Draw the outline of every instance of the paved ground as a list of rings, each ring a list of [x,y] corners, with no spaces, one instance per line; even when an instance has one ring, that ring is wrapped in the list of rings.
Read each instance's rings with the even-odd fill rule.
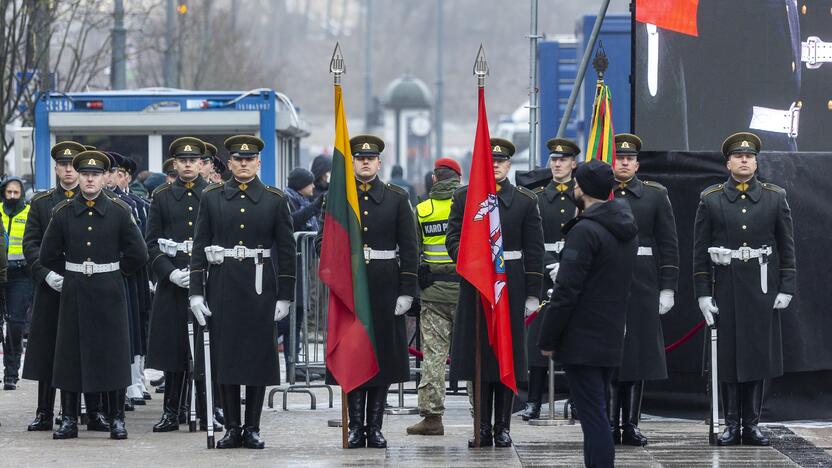
[[[22,381],[18,390],[0,392],[0,465],[19,467],[52,464],[97,467],[116,464],[127,467],[168,466],[376,466],[582,466],[580,426],[562,425],[551,427],[532,427],[515,418],[512,427],[515,448],[471,450],[465,444],[472,430],[466,397],[449,397],[445,437],[406,436],[405,427],[418,421],[418,416],[386,416],[384,432],[390,444],[387,450],[368,449],[342,450],[340,429],[328,427],[327,420],[341,418],[337,388],[334,408],[328,408],[326,390],[316,389],[318,409],[310,411],[308,395],[294,394],[289,395],[289,411],[282,411],[279,393],[273,409],[265,409],[262,420],[262,434],[268,444],[265,450],[206,451],[204,433],[188,433],[186,425],[180,433],[154,434],[150,429],[161,413],[161,395],[154,394],[154,400],[127,416],[128,441],[111,441],[106,434],[81,431],[79,439],[53,442],[50,432],[28,433],[25,429],[35,408],[36,388],[32,382]],[[822,450],[832,448],[832,428],[815,423],[805,423],[794,426],[770,425],[765,430],[774,438],[774,448],[736,447],[719,449],[707,445],[705,425],[699,422],[647,418],[641,426],[652,442],[645,448],[621,447],[617,453],[617,467],[678,467],[719,466],[742,467],[832,466],[832,456]],[[407,394],[405,404],[414,405],[415,397]],[[397,404],[396,394],[390,394],[390,404]]]

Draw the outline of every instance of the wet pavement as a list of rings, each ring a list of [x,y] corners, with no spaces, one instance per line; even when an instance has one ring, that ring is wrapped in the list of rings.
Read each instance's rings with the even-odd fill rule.
[[[151,428],[161,414],[161,394],[153,394],[153,400],[127,415],[128,441],[108,440],[108,434],[81,431],[78,440],[53,441],[50,432],[26,433],[26,426],[32,418],[36,399],[36,384],[22,380],[17,391],[0,391],[0,466],[43,466],[54,463],[84,467],[115,465],[128,467],[185,466],[392,466],[478,467],[483,466],[583,466],[580,426],[565,423],[550,427],[530,426],[515,416],[511,431],[516,446],[508,449],[468,449],[466,443],[472,432],[467,397],[449,396],[445,421],[446,436],[442,437],[407,436],[404,428],[420,420],[416,415],[386,416],[384,430],[389,446],[386,450],[372,449],[343,450],[340,428],[328,427],[327,421],[340,418],[340,391],[336,388],[334,408],[329,408],[325,389],[315,389],[317,410],[309,410],[309,395],[289,394],[289,411],[282,411],[280,394],[276,395],[275,409],[266,408],[262,416],[261,433],[267,444],[266,450],[206,450],[204,433],[188,433],[186,424],[179,433],[153,434]],[[763,467],[832,466],[832,424],[813,422],[765,425],[764,431],[772,438],[772,447],[712,447],[707,444],[707,426],[700,421],[674,420],[646,417],[641,429],[650,440],[648,447],[618,447],[616,457],[616,467]],[[416,400],[415,395],[406,395],[405,404],[412,406]],[[389,403],[397,404],[396,393],[390,393]]]

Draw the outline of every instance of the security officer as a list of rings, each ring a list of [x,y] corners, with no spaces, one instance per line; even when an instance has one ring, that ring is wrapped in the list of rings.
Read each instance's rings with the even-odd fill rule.
[[[188,289],[190,282],[189,264],[194,236],[194,223],[197,218],[199,203],[203,190],[208,184],[199,172],[202,165],[201,156],[204,151],[203,141],[192,137],[181,137],[172,142],[169,148],[178,176],[175,182],[159,186],[154,192],[149,214],[146,238],[150,260],[150,266],[158,281],[154,297],[150,323],[147,366],[165,372],[165,388],[162,418],[153,428],[153,432],[167,432],[179,429],[179,412],[181,399],[189,397],[189,393],[184,391],[190,354],[187,325],[189,317],[188,304]]]
[[[500,138],[491,138],[494,177],[497,183],[504,256],[506,264],[515,374],[518,381],[525,381],[527,376],[524,318],[539,309],[543,277],[544,241],[537,196],[530,190],[512,185],[507,178],[515,148],[510,141]],[[481,328],[482,375],[481,446],[510,447],[512,442],[509,432],[514,393],[500,382],[498,363],[489,343],[486,326]],[[475,303],[480,297],[471,284],[463,281],[461,285],[456,318],[454,324],[451,358],[451,375],[460,380],[475,380]],[[467,193],[467,187],[462,187],[454,193],[447,233],[446,245],[452,259],[457,260]],[[494,420],[492,437],[492,408]]]
[[[61,296],[54,365],[53,384],[62,390],[63,418],[61,426],[52,436],[56,439],[77,438],[78,392],[108,392],[110,412],[110,437],[114,439],[128,438],[124,420],[124,402],[125,388],[131,382],[127,300],[122,277],[143,267],[147,260],[147,249],[143,238],[127,205],[103,193],[104,181],[103,173],[109,169],[109,159],[101,152],[92,150],[78,153],[73,159],[73,166],[80,174],[80,195],[61,202],[53,211],[53,217],[44,235],[40,251],[40,261],[44,267],[63,275],[66,289]]]
[[[558,263],[565,239],[562,229],[568,221],[576,215],[576,207],[573,196],[574,182],[572,173],[576,166],[576,158],[581,152],[577,144],[567,139],[555,138],[546,141],[549,152],[549,166],[553,180],[546,186],[535,190],[542,220],[545,252],[544,263],[547,267],[554,268],[553,264]],[[521,413],[522,420],[539,419],[543,391],[547,381],[549,359],[541,354],[537,346],[543,317],[538,316],[527,326],[526,350],[529,369],[528,398],[526,409]],[[548,275],[544,279],[544,292],[553,287],[553,283]]]
[[[424,420],[406,429],[408,434],[425,435],[444,435],[442,416],[444,412],[445,388],[445,364],[449,353],[454,315],[458,298],[460,276],[455,272],[456,266],[448,254],[445,241],[453,194],[460,186],[461,169],[458,163],[450,158],[440,158],[435,162],[432,177],[433,182],[428,199],[420,203],[416,207],[421,258],[419,274],[421,308],[420,321],[421,346],[424,354],[421,378],[418,390],[420,412]]]
[[[54,188],[38,193],[31,199],[28,217],[23,238],[23,250],[27,265],[31,268],[35,292],[33,300],[32,316],[22,378],[38,381],[38,400],[35,418],[28,427],[28,431],[51,431],[53,427],[53,414],[56,391],[52,385],[55,344],[58,326],[58,313],[63,281],[63,276],[40,263],[40,250],[42,239],[52,217],[52,209],[65,200],[73,198],[78,192],[78,174],[72,164],[73,157],[86,149],[82,144],[71,141],[62,141],[53,146],[50,152],[52,158],[55,162],[54,168],[59,184]],[[100,424],[100,429],[109,429],[106,420],[102,416],[91,417],[93,410],[87,404],[88,419]]]
[[[276,348],[276,322],[288,314],[294,293],[295,271],[295,244],[287,198],[279,189],[264,184],[257,176],[264,142],[255,136],[239,135],[228,138],[224,144],[230,155],[230,167],[234,177],[224,184],[212,184],[201,194],[198,221],[181,221],[189,226],[195,224],[189,291],[190,307],[200,325],[206,325],[205,316],[213,316],[210,326],[217,361],[215,367],[224,403],[226,435],[216,444],[221,449],[245,447],[261,450],[265,445],[258,432],[266,386],[279,384],[279,366]],[[246,385],[245,426],[241,422],[240,385]],[[272,247],[276,247],[277,259],[272,259]]]
[[[418,291],[417,273],[419,249],[415,221],[407,192],[397,186],[382,182],[378,176],[382,163],[381,155],[385,146],[383,140],[373,135],[358,135],[349,140],[354,163],[367,277],[379,372],[362,386],[348,393],[349,427],[348,448],[385,448],[388,444],[381,431],[388,389],[391,384],[408,381],[410,376],[406,329],[404,314],[409,310]],[[326,380],[333,382],[329,374]],[[324,232],[321,226],[319,236]]]
[[[27,320],[26,316],[32,300],[32,284],[24,256],[22,243],[28,214],[30,209],[24,198],[24,187],[23,180],[17,177],[9,177],[0,184],[0,195],[2,199],[2,210],[1,210],[3,230],[6,234],[6,251],[8,263],[5,287],[0,286],[0,311],[5,311],[6,331],[4,346],[4,390],[16,390],[22,350],[22,339]]]
[[[644,380],[659,380],[667,378],[664,343],[660,316],[666,314],[673,306],[679,271],[678,241],[672,207],[665,187],[655,182],[643,181],[636,176],[639,166],[638,155],[643,143],[637,135],[624,133],[615,136],[616,158],[614,169],[616,184],[614,196],[628,201],[637,223],[639,244],[635,274],[632,280],[631,295],[627,305],[627,323],[622,364],[613,380],[608,407],[614,442],[637,446],[646,445],[647,441],[638,428]]]
[[[764,380],[783,375],[783,361],[780,313],[788,307],[796,288],[796,267],[792,217],[785,190],[773,184],[760,182],[756,177],[757,155],[761,149],[761,140],[753,133],[741,132],[729,136],[721,147],[730,176],[726,182],[709,187],[702,192],[695,220],[694,245],[694,286],[700,309],[709,325],[714,322],[714,314],[719,313],[718,366],[726,428],[718,440],[718,445],[768,445],[769,441],[758,428],[763,402]]]

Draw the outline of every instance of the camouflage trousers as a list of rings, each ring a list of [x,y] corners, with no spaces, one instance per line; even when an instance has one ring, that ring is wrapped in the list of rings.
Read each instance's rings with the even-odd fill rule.
[[[427,301],[423,301],[420,316],[421,349],[424,355],[421,378],[418,388],[418,404],[421,415],[442,415],[445,409],[444,405],[446,389],[445,378],[446,361],[449,354],[453,324],[453,320],[456,304]]]

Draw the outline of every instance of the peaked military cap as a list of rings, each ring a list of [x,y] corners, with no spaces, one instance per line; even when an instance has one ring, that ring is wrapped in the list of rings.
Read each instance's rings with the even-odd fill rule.
[[[175,158],[168,158],[168,159],[164,161],[162,168],[164,173],[167,175],[177,175],[177,173],[174,167]]]
[[[72,162],[74,168],[79,172],[105,172],[109,170],[110,166],[110,158],[102,152],[94,150],[86,150],[75,155]]]
[[[73,160],[74,156],[81,152],[85,151],[84,145],[73,141],[63,141],[54,145],[51,149],[50,153],[52,158],[57,162],[70,162]]]
[[[562,138],[553,138],[548,140],[546,144],[550,152],[550,158],[569,157],[575,157],[581,153],[581,151],[577,144],[570,140]]]
[[[203,142],[205,146],[205,151],[202,156],[202,159],[206,160],[210,160],[216,157],[217,153],[217,147],[209,142]]]
[[[385,147],[384,141],[379,137],[372,135],[358,135],[350,139],[350,146],[353,157],[375,157],[380,155],[383,151]]]
[[[97,148],[95,146],[91,145],[83,145],[86,151],[87,150],[97,150]]]
[[[169,154],[171,157],[190,158],[201,158],[205,150],[205,145],[203,141],[194,137],[182,137],[173,141],[169,146]]]
[[[264,147],[264,143],[259,137],[248,135],[236,135],[225,140],[224,145],[230,154],[237,157],[250,158],[257,157]]]
[[[101,151],[101,153],[105,155],[109,161],[109,165],[108,170],[114,171],[120,166],[122,156],[120,154],[108,151]]]
[[[616,155],[625,156],[637,156],[641,149],[642,145],[642,140],[636,135],[628,133],[621,133],[614,136],[615,143]]]
[[[726,138],[722,145],[722,152],[725,158],[729,158],[732,154],[743,153],[749,153],[756,156],[761,150],[761,139],[756,135],[749,132],[738,132]]]
[[[134,175],[138,168],[136,161],[131,157],[122,155],[122,157],[118,167],[122,169],[132,176]]]
[[[500,138],[491,138],[490,142],[492,149],[492,159],[503,160],[508,160],[514,155],[516,148],[513,143],[506,139]]]

